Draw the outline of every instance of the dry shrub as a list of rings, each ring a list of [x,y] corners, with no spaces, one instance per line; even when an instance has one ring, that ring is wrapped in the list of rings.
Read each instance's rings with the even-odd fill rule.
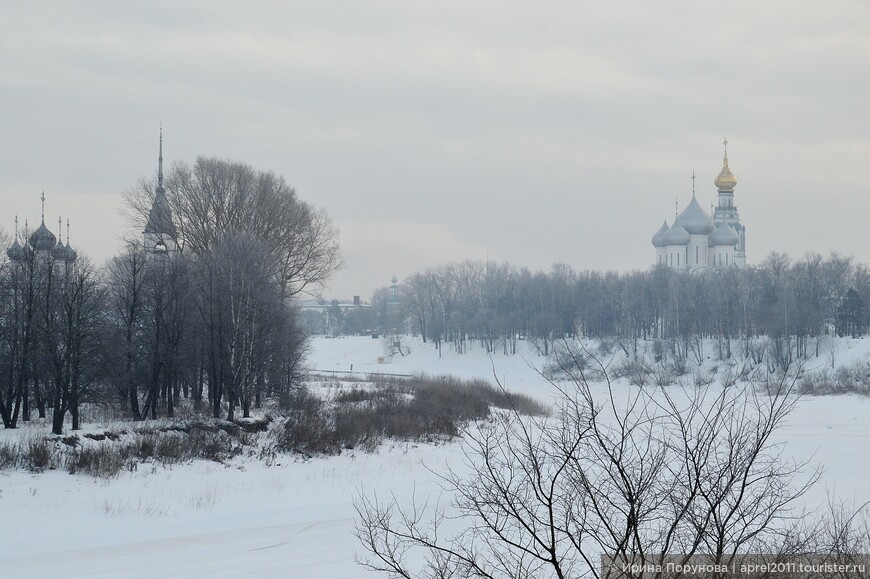
[[[66,470],[71,474],[82,473],[98,478],[113,478],[126,468],[132,470],[135,464],[126,454],[123,449],[109,445],[101,445],[94,447],[83,448],[67,457]]]
[[[833,371],[825,369],[814,372],[807,371],[802,374],[798,383],[800,393],[814,396],[853,393],[864,395],[870,395],[870,364],[862,361],[848,367],[841,367]]]
[[[283,451],[290,451],[308,455],[321,454],[336,454],[341,451],[334,436],[334,429],[330,423],[323,401],[309,392],[306,388],[299,388],[291,391],[282,400],[282,406],[290,411],[288,417],[279,430],[277,437],[277,449]]]
[[[219,421],[213,423],[178,421],[167,426],[147,425],[128,433],[124,430],[64,437],[34,436],[16,441],[0,443],[0,469],[23,468],[36,472],[63,467],[70,473],[86,474],[100,478],[112,478],[125,469],[134,470],[139,463],[152,461],[167,465],[199,459],[223,462],[241,453],[244,447],[256,445],[258,434],[272,419],[251,421],[242,425]]]
[[[15,468],[18,464],[20,453],[17,444],[6,441],[0,442],[0,470]]]
[[[662,364],[657,364],[652,371],[652,379],[654,384],[659,387],[663,387],[672,385],[676,382],[674,374]]]
[[[625,378],[634,386],[642,387],[648,384],[653,374],[653,370],[641,360],[637,359],[627,359],[617,366],[613,373],[616,378]]]
[[[29,470],[36,471],[42,471],[46,469],[56,469],[60,461],[53,445],[50,440],[44,437],[34,437],[24,442],[24,455],[23,453],[24,464]]]
[[[702,388],[710,386],[716,379],[716,370],[708,371],[703,368],[695,368],[692,373],[694,386],[697,388]]]
[[[360,448],[366,451],[373,451],[387,438],[403,440],[423,440],[432,441],[457,436],[468,422],[489,417],[491,406],[514,409],[519,413],[542,415],[548,410],[529,396],[509,394],[481,380],[464,381],[449,377],[416,377],[409,380],[390,379],[377,382],[369,389],[355,388],[340,392],[328,403],[304,390],[299,390],[285,403],[291,408],[288,418],[277,433],[277,449],[309,455],[322,454],[337,454],[346,449]]]

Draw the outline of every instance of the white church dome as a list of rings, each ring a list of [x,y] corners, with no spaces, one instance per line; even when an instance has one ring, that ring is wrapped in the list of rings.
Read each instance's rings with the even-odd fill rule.
[[[722,221],[717,224],[714,232],[709,237],[708,246],[735,246],[739,241],[739,234],[726,222]]]
[[[652,245],[656,247],[663,247],[666,245],[663,241],[664,235],[668,232],[669,228],[666,219],[660,228],[652,238]]]
[[[690,241],[690,234],[681,223],[681,219],[679,217],[662,238],[662,242],[667,246],[678,245],[687,245]]]
[[[707,235],[711,233],[715,228],[714,222],[706,212],[700,205],[694,195],[691,201],[684,211],[679,215],[679,220],[682,225],[689,234],[696,235],[702,234]]]

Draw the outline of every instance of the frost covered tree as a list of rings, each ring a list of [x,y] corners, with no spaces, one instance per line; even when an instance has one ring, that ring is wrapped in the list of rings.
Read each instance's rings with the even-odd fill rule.
[[[140,354],[139,379],[126,378],[128,392],[138,387],[143,409],[155,417],[158,401],[165,405],[167,415],[173,414],[174,400],[182,394],[201,400],[205,391],[215,418],[226,408],[227,418],[233,419],[239,406],[244,416],[267,394],[281,395],[300,378],[305,339],[292,298],[322,287],[341,265],[337,234],[327,214],[300,199],[293,188],[273,172],[258,170],[244,163],[200,156],[193,165],[178,162],[167,175],[164,189],[173,220],[174,244],[180,251],[148,259],[139,316]],[[144,180],[125,195],[136,228],[146,223],[153,198],[153,183]],[[132,305],[129,256],[123,259],[126,283],[120,288],[121,327],[128,324]]]
[[[138,243],[130,242],[122,253],[109,261],[106,267],[106,278],[107,294],[110,311],[110,324],[118,346],[115,350],[117,370],[113,375],[116,382],[116,388],[123,400],[127,404],[133,420],[141,420],[141,415],[135,369],[138,357],[140,330],[143,326],[147,256]]]
[[[870,299],[870,276],[866,267],[834,253],[826,258],[811,253],[796,261],[781,253],[771,253],[757,267],[705,269],[687,273],[660,265],[642,272],[576,272],[568,266],[557,264],[548,271],[533,272],[504,263],[466,262],[442,265],[408,275],[399,290],[400,303],[419,331],[439,349],[444,342],[461,354],[473,340],[490,351],[514,352],[516,339],[528,339],[543,353],[550,353],[554,342],[576,335],[611,340],[628,354],[638,355],[638,340],[654,340],[666,343],[665,350],[681,364],[693,360],[699,363],[711,353],[704,351],[704,338],[715,338],[717,353],[726,359],[736,355],[749,358],[755,338],[766,338],[769,362],[782,369],[795,360],[818,355],[819,342],[833,330],[845,298],[858,302],[847,293],[853,288],[863,303]],[[868,330],[866,308],[853,325],[858,336]]]
[[[245,234],[254,236],[260,241],[260,250],[268,254],[275,264],[275,275],[285,298],[322,286],[342,264],[336,231],[327,213],[302,200],[283,178],[270,171],[257,169],[245,163],[212,157],[199,157],[194,164],[176,163],[165,177],[166,194],[176,223],[177,243],[183,254],[200,255],[220,243],[225,235]],[[152,203],[154,187],[152,181],[142,180],[137,187],[125,193],[128,214],[137,230],[144,226]]]

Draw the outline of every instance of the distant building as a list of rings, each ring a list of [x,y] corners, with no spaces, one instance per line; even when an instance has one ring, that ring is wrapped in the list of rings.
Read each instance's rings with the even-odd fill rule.
[[[178,237],[176,228],[173,220],[171,208],[168,201],[163,184],[162,126],[160,130],[158,165],[158,183],[143,234],[144,249],[147,253],[156,254],[170,254],[178,250],[177,241]]]
[[[741,223],[733,192],[737,182],[728,165],[727,138],[724,142],[725,152],[722,169],[714,180],[718,193],[718,203],[711,217],[701,206],[695,197],[693,173],[693,196],[687,207],[678,215],[669,227],[667,219],[651,240],[656,252],[656,263],[666,265],[676,269],[691,270],[700,268],[741,267],[746,265],[746,227]]]
[[[391,284],[389,287],[389,295],[388,299],[390,304],[396,304],[399,302],[399,298],[398,291],[399,291],[398,280],[394,272],[391,280]]]
[[[361,301],[359,296],[354,296],[353,301],[340,300],[302,299],[295,301],[304,326],[309,333],[321,335],[339,335],[345,330],[355,334],[368,333],[371,329],[365,318],[371,311],[371,305]],[[355,321],[355,317],[364,319]]]
[[[15,219],[15,237],[14,242],[7,250],[7,255],[13,263],[21,263],[31,258],[41,262],[53,261],[59,263],[71,264],[77,260],[77,252],[72,248],[69,238],[69,219],[67,223],[66,245],[62,240],[62,220],[58,218],[58,235],[56,236],[45,226],[45,197],[44,192],[41,197],[42,207],[41,225],[29,236],[26,225],[24,235],[19,235],[17,215]]]

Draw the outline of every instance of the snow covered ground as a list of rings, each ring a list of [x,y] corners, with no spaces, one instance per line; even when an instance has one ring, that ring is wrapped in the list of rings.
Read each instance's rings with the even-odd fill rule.
[[[553,397],[552,387],[537,374],[547,361],[528,342],[520,341],[517,355],[492,354],[491,358],[479,344],[473,344],[467,354],[458,354],[447,345],[442,346],[441,355],[432,343],[424,344],[420,338],[403,338],[403,355],[387,356],[384,341],[363,337],[318,338],[314,339],[309,365],[313,371],[326,371],[364,373],[426,374],[431,376],[451,375],[463,378],[480,378],[493,382],[495,376],[507,390],[525,393],[543,400]]]
[[[395,443],[370,454],[355,452],[336,457],[303,461],[286,455],[270,466],[255,460],[233,460],[228,466],[202,461],[167,468],[146,466],[108,481],[56,471],[34,474],[20,471],[0,472],[0,575],[7,577],[232,577],[355,578],[368,574],[353,562],[358,546],[354,535],[352,499],[360,492],[394,493],[400,501],[417,495],[438,494],[437,480],[424,465],[437,470],[444,463],[459,465],[462,455],[459,443],[436,445]],[[870,463],[866,449],[870,441],[870,400],[854,395],[804,398],[780,435],[787,444],[787,452],[800,459],[809,457],[825,466],[825,476],[807,500],[811,505],[824,501],[827,491],[859,504],[870,499]],[[548,400],[553,388],[534,371],[546,361],[524,344],[522,357],[497,355],[490,359],[479,347],[462,356],[444,349],[441,358],[431,345],[411,340],[409,355],[381,364],[378,359],[384,356],[383,342],[367,338],[315,339],[310,364],[316,370],[367,372],[448,374],[492,379],[494,371],[507,388]],[[837,346],[838,364],[867,356],[870,340],[842,343]],[[21,436],[13,432],[0,432],[0,437]]]

